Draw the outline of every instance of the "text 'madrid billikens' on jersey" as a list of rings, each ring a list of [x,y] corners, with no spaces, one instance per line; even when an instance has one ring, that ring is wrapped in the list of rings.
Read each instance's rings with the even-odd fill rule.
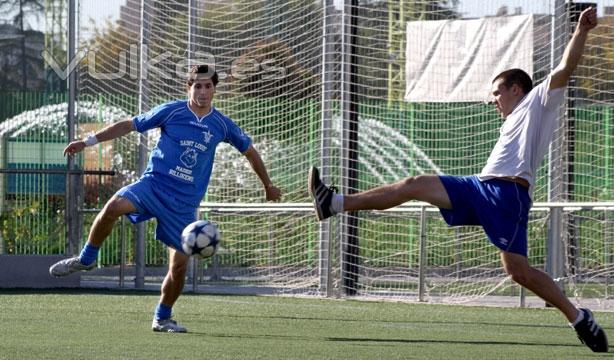
[[[216,147],[221,142],[226,142],[230,144],[243,154],[248,149],[251,143],[250,137],[243,132],[240,127],[213,107],[208,114],[200,118],[190,109],[186,100],[180,100],[159,105],[148,112],[137,116],[133,118],[133,123],[136,130],[141,133],[154,128],[160,128],[161,133],[157,143],[150,155],[148,165],[142,177],[150,177],[161,189],[188,204],[197,207],[206,192],[212,170]]]

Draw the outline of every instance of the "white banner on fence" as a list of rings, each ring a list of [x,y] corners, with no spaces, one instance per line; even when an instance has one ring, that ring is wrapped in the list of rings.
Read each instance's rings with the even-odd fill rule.
[[[518,16],[492,17],[470,20],[413,21],[407,23],[406,70],[406,85],[405,100],[411,102],[470,102],[486,100],[490,91],[492,78],[502,71],[511,68],[521,68],[531,75],[533,71],[533,15],[520,15]]]

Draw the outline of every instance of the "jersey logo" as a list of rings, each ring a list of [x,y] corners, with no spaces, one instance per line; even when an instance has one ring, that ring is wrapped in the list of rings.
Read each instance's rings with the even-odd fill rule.
[[[196,149],[191,148],[187,148],[180,157],[180,159],[184,166],[188,168],[192,168],[196,165],[197,161],[198,154],[196,150]]]
[[[213,134],[208,130],[207,132],[203,132],[204,142],[208,144],[213,136]]]

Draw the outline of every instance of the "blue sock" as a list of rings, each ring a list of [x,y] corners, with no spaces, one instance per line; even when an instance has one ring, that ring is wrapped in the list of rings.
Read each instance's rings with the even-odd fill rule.
[[[158,304],[155,311],[155,316],[156,320],[160,320],[171,319],[172,307],[166,305],[161,303],[158,303]]]
[[[80,260],[81,263],[85,265],[89,265],[95,262],[97,258],[99,250],[99,247],[96,247],[90,244],[91,243],[86,243],[79,256]]]

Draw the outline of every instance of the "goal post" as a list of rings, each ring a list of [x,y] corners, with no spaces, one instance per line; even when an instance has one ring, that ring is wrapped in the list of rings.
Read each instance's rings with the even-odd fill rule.
[[[356,267],[356,296],[386,299],[457,303],[479,300],[486,295],[521,296],[520,290],[502,270],[497,252],[479,227],[448,227],[439,216],[437,208],[427,203],[409,202],[390,210],[358,213],[363,222],[372,223],[361,228],[362,240],[358,255],[360,264]],[[286,244],[280,237],[287,238],[293,232],[289,230],[271,232],[265,245],[252,244],[258,251],[246,253],[235,239],[244,237],[246,241],[253,236],[254,226],[270,227],[280,218],[293,223],[296,230],[302,231],[301,223],[308,228],[318,228],[312,203],[204,203],[199,208],[200,216],[221,224],[226,230],[222,237],[234,239],[228,242],[223,241],[218,260],[210,262],[203,275],[208,280],[214,273],[217,280],[243,287],[238,292],[250,286],[255,292],[325,295],[327,290],[322,279],[326,275],[314,270],[318,263],[315,252],[328,250],[319,247],[316,237],[305,236],[300,243],[285,249],[276,247]],[[555,280],[574,295],[592,297],[597,293],[609,294],[610,270],[612,263],[611,248],[614,202],[536,202],[531,208],[529,222],[529,242],[534,248],[528,252],[531,265],[539,267],[545,266],[553,249],[536,245],[545,243],[549,218],[561,213],[566,217],[576,219],[572,222],[571,233],[587,236],[560,258],[568,272]],[[245,219],[264,218],[268,220],[244,229],[235,228],[233,222],[243,223]],[[343,296],[347,292],[341,287],[346,283],[337,278],[336,296]],[[405,235],[398,231],[382,235],[382,229],[400,229],[412,227]],[[598,232],[604,236],[600,246],[592,242]],[[369,229],[373,224],[386,222],[385,227],[379,224],[376,229]],[[341,264],[332,273],[342,274]],[[245,264],[245,269],[238,268],[236,264]],[[338,226],[339,219],[332,219]],[[607,260],[601,263],[600,257]]]

